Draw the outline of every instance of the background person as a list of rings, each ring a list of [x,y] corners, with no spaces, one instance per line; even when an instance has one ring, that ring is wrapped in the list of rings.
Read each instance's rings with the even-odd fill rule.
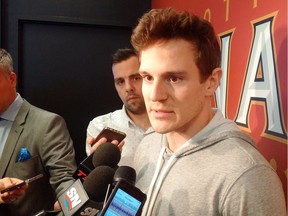
[[[112,56],[112,69],[114,80],[114,84],[118,94],[123,103],[122,109],[96,117],[90,122],[87,131],[87,138],[86,151],[88,155],[96,149],[99,144],[106,141],[102,139],[99,143],[95,144],[95,138],[104,127],[110,127],[126,133],[125,144],[122,150],[120,164],[123,165],[129,165],[134,156],[135,151],[144,136],[146,136],[154,132],[154,131],[151,127],[146,110],[142,93],[142,77],[138,74],[139,66],[139,61],[137,53],[132,49],[125,48],[123,49],[118,49]],[[94,145],[92,148],[92,150],[90,145]]]
[[[12,176],[21,179],[27,179],[42,173],[45,176],[32,183],[26,191],[25,195],[14,201],[0,206],[1,215],[9,216],[7,215],[27,216],[44,209],[48,210],[52,210],[58,195],[74,182],[72,175],[76,169],[75,154],[72,141],[63,118],[58,115],[38,108],[32,105],[26,100],[22,98],[16,90],[16,74],[13,70],[13,62],[10,54],[6,50],[2,49],[0,51],[0,153],[0,177]]]

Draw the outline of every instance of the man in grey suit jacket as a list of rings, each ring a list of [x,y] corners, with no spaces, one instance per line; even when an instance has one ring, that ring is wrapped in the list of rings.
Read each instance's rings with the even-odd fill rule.
[[[63,118],[56,114],[43,110],[32,105],[21,97],[16,90],[16,75],[13,71],[13,64],[12,59],[9,53],[3,49],[0,49],[0,179],[6,176],[25,180],[39,174],[43,174],[42,178],[30,184],[24,196],[7,204],[1,204],[0,209],[1,215],[9,215],[26,216],[37,212],[43,209],[52,210],[56,201],[58,196],[69,186],[73,183],[72,175],[76,168],[75,153],[72,141],[65,122]]]

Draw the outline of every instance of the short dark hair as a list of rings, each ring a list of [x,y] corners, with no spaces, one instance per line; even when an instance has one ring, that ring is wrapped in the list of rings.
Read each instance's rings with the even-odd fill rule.
[[[190,43],[195,50],[196,54],[195,59],[196,64],[199,69],[202,80],[206,80],[211,74],[214,69],[220,67],[221,61],[221,56],[220,47],[212,25],[207,21],[195,15],[190,15],[187,11],[179,12],[171,8],[166,8],[162,9],[153,9],[143,15],[140,19],[138,24],[134,29],[131,38],[131,44],[141,56],[141,51],[156,43],[164,42],[175,39],[182,39]]]
[[[112,64],[119,63],[128,59],[133,56],[138,57],[138,55],[136,51],[136,50],[128,48],[123,48],[116,50],[116,51],[112,56]]]

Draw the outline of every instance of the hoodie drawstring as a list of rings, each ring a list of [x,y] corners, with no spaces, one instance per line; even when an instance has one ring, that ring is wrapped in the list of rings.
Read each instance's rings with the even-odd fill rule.
[[[160,176],[161,169],[163,165],[163,158],[165,151],[165,147],[162,147],[159,155],[155,171],[153,177],[151,181],[147,195],[147,202],[143,209],[142,215],[147,216],[151,215],[151,213],[155,203],[157,197],[163,182],[163,181],[168,173],[173,164],[174,164],[176,157],[175,155],[172,155],[170,159],[168,160],[167,164],[163,170],[163,171]],[[158,183],[157,180],[157,178],[158,179]]]

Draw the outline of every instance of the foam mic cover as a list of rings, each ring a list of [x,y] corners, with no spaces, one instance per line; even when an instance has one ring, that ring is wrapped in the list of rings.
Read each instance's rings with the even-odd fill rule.
[[[117,166],[118,162],[119,162],[121,157],[121,153],[119,149],[116,144],[111,143],[108,142],[101,144],[95,151],[93,155],[92,162],[95,168],[96,167],[103,165],[109,166],[113,168]]]
[[[113,180],[115,182],[117,182],[121,180],[124,180],[128,182],[133,185],[135,185],[136,177],[136,172],[132,167],[128,166],[119,166],[114,175]]]
[[[89,197],[90,198],[94,201],[99,202],[103,202],[105,198],[106,192],[109,184],[112,184],[115,171],[114,169],[108,166],[97,166],[95,169],[90,172],[83,183],[83,186],[85,190]]]

